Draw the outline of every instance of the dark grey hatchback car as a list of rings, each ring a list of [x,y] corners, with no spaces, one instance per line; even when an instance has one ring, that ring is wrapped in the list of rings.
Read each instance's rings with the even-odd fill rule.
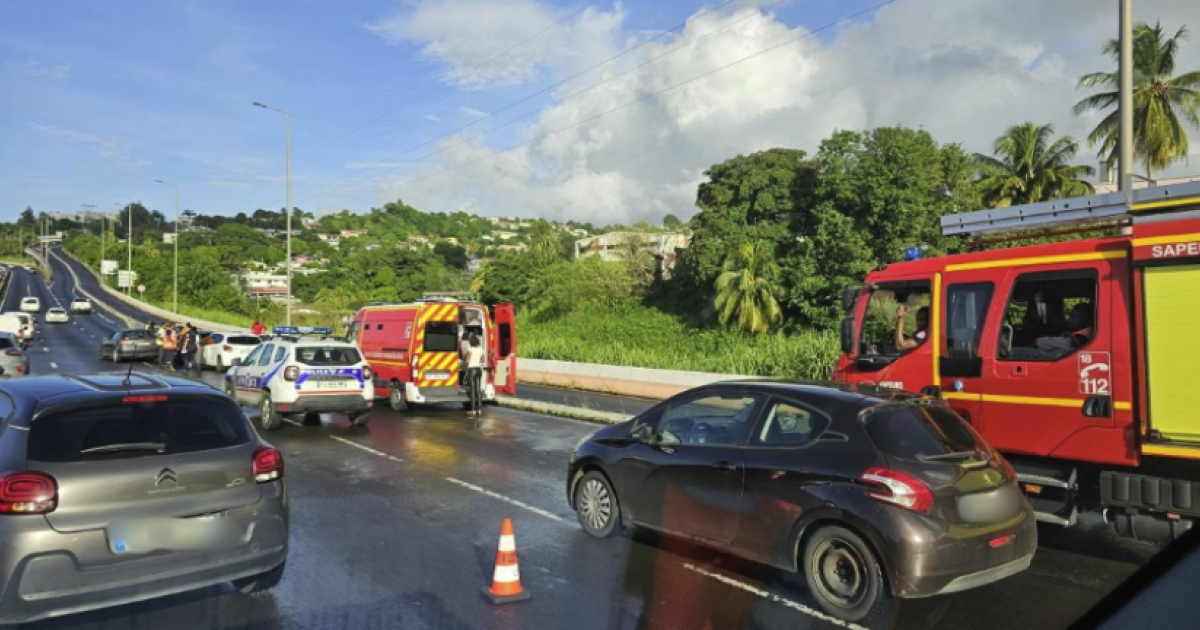
[[[282,454],[259,438],[241,409],[221,392],[195,381],[124,372],[73,376],[48,376],[0,381],[0,563],[0,623],[19,623],[153,598],[228,582],[244,592],[266,591],[281,581],[288,552],[288,505]]]
[[[597,537],[610,536],[624,523],[690,539],[703,545],[800,574],[824,611],[846,620],[868,621],[888,611],[891,597],[914,598],[966,590],[1019,573],[1029,567],[1037,545],[1036,521],[1008,462],[940,400],[853,386],[760,381],[716,383],[682,393],[625,422],[601,429],[580,441],[569,461],[566,492],[584,530]]]

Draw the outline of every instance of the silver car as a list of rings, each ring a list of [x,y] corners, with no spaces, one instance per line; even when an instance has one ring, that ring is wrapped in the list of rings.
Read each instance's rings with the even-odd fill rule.
[[[141,329],[127,329],[116,331],[102,341],[99,352],[101,358],[108,359],[118,363],[126,359],[158,358],[159,348],[152,332]]]
[[[28,353],[23,349],[22,345],[14,333],[10,332],[0,331],[0,367],[4,369],[2,375],[11,377],[16,376],[28,375],[30,370],[30,361]]]
[[[143,600],[230,582],[243,593],[269,590],[281,581],[288,552],[289,519],[282,453],[259,438],[242,411],[227,396],[197,381],[125,372],[0,380],[0,415],[6,418],[0,436],[0,504],[0,575],[6,595],[0,599],[0,624],[20,623]]]

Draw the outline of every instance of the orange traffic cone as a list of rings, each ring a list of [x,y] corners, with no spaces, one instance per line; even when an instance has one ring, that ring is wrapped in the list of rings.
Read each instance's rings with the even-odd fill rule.
[[[494,604],[498,604],[525,600],[531,598],[530,594],[523,589],[520,580],[513,524],[511,518],[504,518],[502,524],[492,586],[482,588],[482,594]]]

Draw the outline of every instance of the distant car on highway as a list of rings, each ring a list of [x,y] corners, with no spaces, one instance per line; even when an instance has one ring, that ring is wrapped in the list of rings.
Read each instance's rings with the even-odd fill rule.
[[[34,267],[30,265],[25,267],[25,270],[30,273],[35,273],[36,271]]]
[[[885,613],[892,597],[913,598],[967,590],[1022,572],[1029,567],[1038,543],[1035,519],[1009,463],[943,402],[880,389],[764,381],[723,382],[684,392],[623,423],[601,429],[581,441],[572,454],[567,477],[568,498],[585,532],[598,537],[612,536],[625,523],[686,538],[713,548],[800,574],[824,611],[848,621],[866,621]]]
[[[29,375],[30,371],[30,360],[16,334],[6,331],[0,331],[0,368],[4,368],[2,375],[11,376]]]
[[[61,307],[52,307],[45,313],[45,321],[48,323],[69,323],[69,317],[67,311]]]
[[[0,452],[0,580],[18,596],[0,599],[0,623],[16,624],[143,600],[227,583],[244,592],[268,591],[281,581],[288,553],[289,521],[282,454],[257,435],[240,409],[223,394],[195,381],[123,372],[0,380],[0,398],[8,407],[5,429],[19,429],[22,440],[4,440]]]
[[[153,332],[142,329],[127,329],[116,331],[102,341],[100,348],[100,357],[118,363],[127,359],[137,359],[152,358],[157,359],[159,351]]]
[[[349,414],[353,426],[367,425],[375,396],[371,370],[358,348],[345,341],[278,336],[254,348],[244,361],[236,360],[225,376],[225,391],[241,403],[257,406],[260,410],[260,428],[269,431],[280,428],[285,415],[303,415],[307,421],[314,421],[317,413],[338,412]]]
[[[223,371],[232,366],[234,359],[244,360],[263,340],[252,334],[218,333],[214,332],[203,338],[200,358],[202,366],[214,367],[217,371]]]
[[[10,313],[14,315],[21,321],[22,327],[22,335],[25,341],[28,342],[35,338],[37,321],[34,315],[23,312],[15,311]]]
[[[75,297],[70,304],[70,308],[71,312],[79,314],[89,314],[92,312],[93,308],[92,302],[88,299],[83,297]]]
[[[22,312],[33,313],[38,313],[41,309],[40,298],[29,296],[21,299],[20,309]]]

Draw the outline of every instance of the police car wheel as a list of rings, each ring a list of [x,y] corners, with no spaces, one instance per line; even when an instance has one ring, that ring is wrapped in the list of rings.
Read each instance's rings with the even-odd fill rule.
[[[267,431],[273,431],[279,429],[282,425],[283,418],[274,408],[271,399],[270,393],[264,391],[260,409],[260,424],[263,429]]]
[[[365,426],[369,423],[370,417],[369,412],[365,412],[358,415],[351,415],[351,425],[360,427]]]

